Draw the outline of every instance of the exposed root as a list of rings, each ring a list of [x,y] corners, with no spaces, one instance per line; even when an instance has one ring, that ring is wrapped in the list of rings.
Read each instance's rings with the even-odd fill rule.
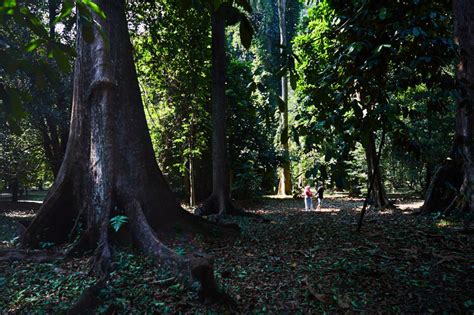
[[[93,257],[93,261],[91,266],[93,271],[99,276],[104,277],[108,275],[112,268],[112,255],[110,247],[108,243],[101,243],[97,248],[96,253]]]
[[[91,233],[90,231],[85,231],[80,237],[77,241],[75,241],[66,253],[66,257],[70,258],[75,257],[79,257],[88,252],[90,252],[94,250],[92,243],[93,243]]]
[[[220,292],[214,277],[213,266],[213,260],[210,256],[202,254],[196,254],[185,257],[178,255],[158,240],[154,232],[149,225],[146,219],[141,206],[137,200],[133,200],[129,205],[126,210],[129,216],[131,231],[135,241],[142,250],[148,255],[152,256],[161,264],[171,267],[179,280],[189,288],[196,280],[200,285],[199,295],[201,300],[206,301],[215,301],[220,299],[226,295]]]
[[[59,260],[64,258],[63,254],[57,252],[46,250],[35,250],[13,249],[2,249],[0,252],[0,261],[27,261],[39,263],[49,262]]]
[[[428,214],[441,211],[445,211],[450,208],[455,202],[463,181],[464,174],[461,162],[457,161],[457,159],[447,159],[440,168],[439,167],[433,176],[425,196],[425,202],[421,208],[421,214]]]
[[[195,210],[195,214],[199,216],[209,216],[213,215],[218,216],[226,215],[237,216],[241,216],[253,218],[258,220],[262,222],[268,222],[271,220],[264,218],[260,215],[252,213],[247,212],[240,208],[234,206],[230,200],[226,200],[223,208],[225,211],[219,213],[219,204],[218,199],[215,195],[211,195],[206,201],[203,205]]]
[[[100,278],[96,283],[85,290],[81,295],[76,303],[68,310],[67,314],[90,314],[94,312],[94,311],[99,305],[101,301],[99,296],[100,290],[104,288],[106,284],[107,278]]]

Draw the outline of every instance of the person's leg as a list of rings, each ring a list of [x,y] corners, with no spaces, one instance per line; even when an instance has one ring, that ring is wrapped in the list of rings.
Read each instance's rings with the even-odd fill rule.
[[[309,203],[308,199],[311,199],[307,197],[304,197],[305,206],[305,210],[308,211],[309,207]]]
[[[309,199],[309,210],[311,210],[312,212],[313,208],[313,204],[312,197],[307,198]]]

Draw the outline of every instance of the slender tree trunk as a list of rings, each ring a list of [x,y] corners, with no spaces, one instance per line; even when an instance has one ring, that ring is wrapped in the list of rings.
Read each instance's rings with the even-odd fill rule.
[[[211,88],[212,110],[212,191],[211,195],[205,202],[202,208],[196,212],[201,215],[216,214],[231,214],[236,210],[232,204],[230,196],[229,168],[227,154],[226,127],[226,118],[225,73],[226,69],[225,40],[225,19],[224,14],[225,8],[222,4],[219,9],[211,13],[212,42],[211,46],[212,52],[212,84]]]
[[[288,78],[287,73],[284,73],[281,79],[281,99],[283,100],[284,106],[280,115],[280,145],[285,157],[282,167],[279,171],[280,175],[278,193],[280,195],[292,195],[291,166],[289,158],[289,146],[288,142],[289,138],[288,133]],[[286,14],[286,0],[278,0],[279,23],[281,52],[283,54],[287,48]]]
[[[189,202],[191,207],[194,207],[196,204],[195,182],[194,160],[194,159],[191,155],[189,162],[189,184],[190,182],[189,189]]]
[[[16,176],[11,180],[10,184],[10,188],[12,195],[12,202],[18,202],[19,198],[19,188],[18,179]]]
[[[225,213],[229,197],[230,189],[229,185],[227,152],[226,129],[226,112],[225,79],[226,60],[225,51],[225,21],[219,9],[212,14],[212,92],[212,150],[213,172],[213,191],[210,198],[216,198],[217,206],[217,210],[219,214]]]
[[[105,21],[93,13],[94,23],[104,31],[106,40],[95,27],[93,42],[85,42],[83,31],[83,21],[78,20],[77,57],[75,67],[73,101],[70,134],[65,156],[56,180],[40,210],[21,238],[21,245],[28,248],[37,247],[41,241],[64,243],[73,232],[79,220],[85,229],[76,248],[80,249],[89,248],[96,249],[94,268],[101,276],[109,272],[112,252],[110,241],[118,235],[109,228],[109,220],[116,215],[126,215],[130,220],[124,227],[124,231],[130,233],[135,245],[164,264],[170,264],[189,284],[194,279],[213,292],[215,283],[212,271],[212,259],[194,256],[182,257],[174,253],[159,241],[155,232],[164,233],[177,227],[188,229],[199,228],[197,218],[182,209],[168,185],[156,162],[142,104],[127,26],[124,0],[97,0],[96,2],[108,17]]]
[[[474,214],[474,96],[474,1],[453,0],[453,6],[455,21],[455,41],[459,44],[460,54],[460,61],[457,68],[457,81],[459,85],[459,96],[456,117],[456,126],[454,142],[449,159],[437,170],[426,193],[425,202],[422,208],[424,213],[439,212],[444,212],[453,208],[454,201],[459,200],[457,207]]]
[[[189,180],[189,203],[191,207],[194,207],[196,203],[195,182],[195,160],[193,152],[194,148],[194,139],[195,135],[194,130],[194,116],[192,112],[191,117],[190,129],[189,148],[189,168],[188,172]]]
[[[373,207],[378,208],[382,208],[386,207],[390,204],[386,195],[386,194],[381,173],[379,160],[375,159],[377,154],[376,149],[375,137],[374,133],[369,131],[367,137],[366,143],[364,144],[364,148],[366,155],[368,171],[368,176],[369,180],[374,175],[374,180],[370,199]]]
[[[422,185],[422,186],[425,191],[425,193],[428,189],[433,177],[434,168],[432,163],[429,160],[425,165],[425,179]]]

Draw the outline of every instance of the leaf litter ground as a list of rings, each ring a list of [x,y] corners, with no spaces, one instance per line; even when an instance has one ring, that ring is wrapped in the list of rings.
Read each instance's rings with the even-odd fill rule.
[[[225,311],[247,313],[351,313],[355,312],[450,313],[474,313],[474,236],[460,233],[460,222],[452,219],[415,216],[411,213],[421,203],[408,200],[397,202],[398,209],[379,212],[368,212],[361,234],[354,231],[361,205],[361,200],[337,197],[327,199],[322,211],[304,212],[302,200],[284,199],[264,199],[257,202],[242,204],[249,211],[260,214],[270,221],[261,222],[251,218],[227,218],[241,226],[242,234],[234,240],[183,236],[167,242],[181,255],[198,248],[215,256],[216,277],[221,287],[237,301],[237,308],[229,309],[222,305],[202,305],[197,300],[196,294],[174,281],[171,275],[137,253],[117,250],[115,257],[115,269],[106,289],[100,293],[104,303],[98,308],[98,313],[137,313],[142,311],[165,313],[220,313]],[[0,309],[2,313],[64,312],[95,279],[88,272],[88,257],[44,264],[35,264],[23,262],[0,263]],[[13,206],[0,208],[0,247],[10,247],[15,233],[15,221],[32,214],[35,206]]]

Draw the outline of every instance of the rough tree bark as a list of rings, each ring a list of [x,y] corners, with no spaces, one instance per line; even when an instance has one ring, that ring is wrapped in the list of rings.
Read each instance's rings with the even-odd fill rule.
[[[280,114],[280,130],[279,139],[281,148],[285,157],[285,159],[279,173],[280,173],[278,192],[279,195],[292,195],[292,188],[290,164],[289,158],[288,129],[288,78],[287,73],[283,73],[281,80],[281,98],[284,104],[284,108]],[[286,0],[278,0],[278,7],[279,23],[281,51],[282,56],[287,48],[286,11]]]
[[[175,254],[158,240],[156,232],[164,233],[177,227],[187,230],[198,227],[196,218],[181,208],[168,185],[156,162],[144,114],[126,21],[124,0],[99,0],[95,1],[108,17],[105,21],[93,13],[94,21],[107,36],[102,37],[96,28],[92,42],[85,41],[82,21],[78,20],[77,57],[75,65],[72,113],[69,139],[64,159],[56,180],[39,212],[20,239],[22,248],[34,248],[44,241],[59,243],[66,242],[73,229],[82,223],[83,229],[76,249],[96,249],[93,268],[100,276],[107,275],[111,265],[111,242],[116,235],[109,227],[110,218],[119,214],[128,215],[129,221],[124,228],[131,234],[135,245],[156,258],[160,263],[169,264],[188,282],[200,280],[204,292],[217,295],[212,269],[212,260],[206,257],[182,257]]]
[[[425,203],[422,209],[424,213],[437,212],[444,212],[453,206],[456,200],[460,202],[455,206],[474,214],[474,98],[474,1],[454,0],[453,5],[455,20],[455,41],[459,44],[460,61],[457,68],[457,81],[459,85],[459,96],[456,117],[456,126],[454,143],[449,159],[438,170],[434,176],[425,198]]]

